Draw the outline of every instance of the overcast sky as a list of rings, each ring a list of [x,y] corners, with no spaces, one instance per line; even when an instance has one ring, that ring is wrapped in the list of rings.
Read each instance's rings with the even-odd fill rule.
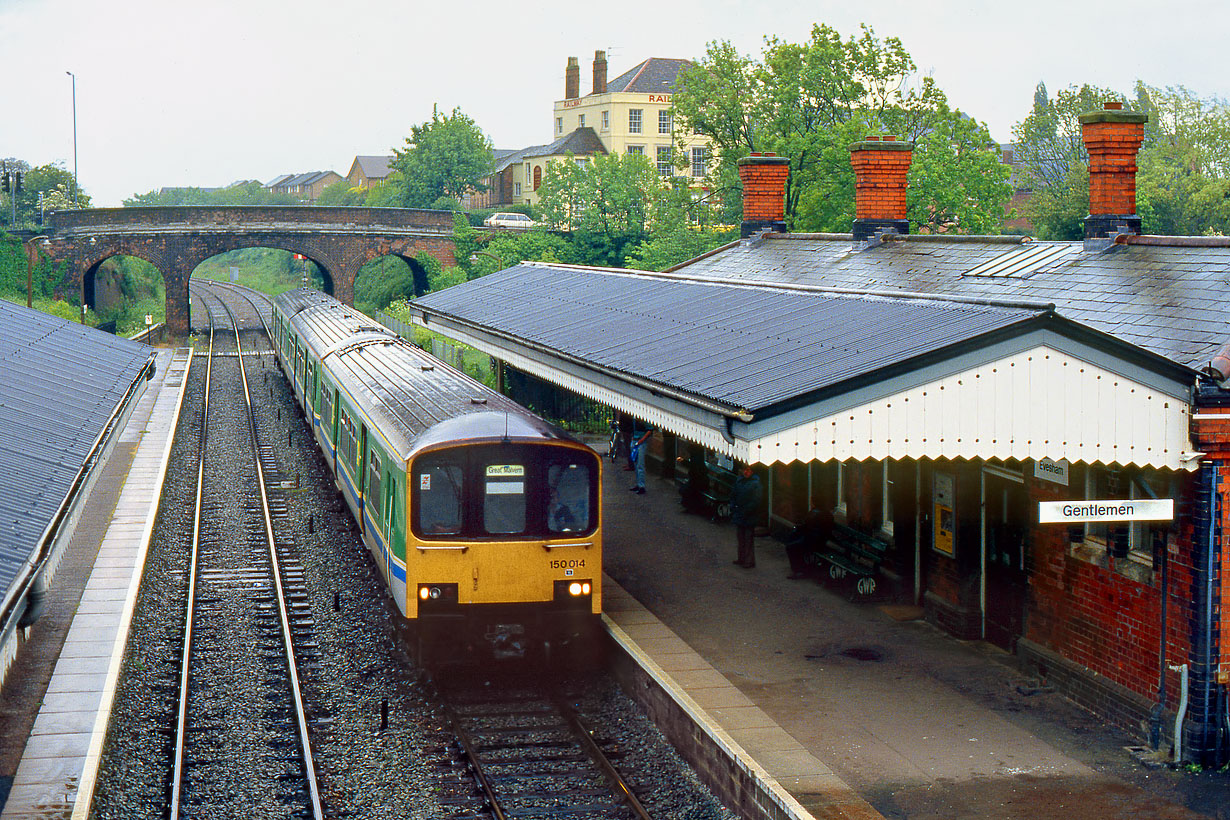
[[[1088,82],[1129,92],[1138,78],[1157,86],[1184,85],[1201,96],[1230,97],[1226,32],[1230,30],[1230,4],[1222,2],[1076,2],[1065,0],[1019,2],[795,0],[696,0],[611,4],[603,11],[583,11],[577,0],[540,2],[357,0],[0,0],[0,156],[73,168],[72,71],[76,76],[78,166],[81,184],[99,206],[118,206],[125,197],[167,186],[222,186],[241,179],[270,180],[283,173],[331,169],[345,175],[355,154],[385,154],[402,145],[411,125],[430,119],[433,104],[446,112],[458,106],[484,129],[498,148],[517,148],[552,140],[552,102],[562,97],[567,57],[581,58],[581,94],[589,93],[594,49],[607,50],[612,79],[648,56],[698,58],[712,40],[730,40],[743,54],[760,55],[765,35],[802,43],[818,21],[849,35],[867,22],[880,37],[899,36],[922,72],[933,76],[955,106],[988,125],[994,138],[1008,142],[1014,124],[1026,114],[1039,80],[1051,90]]]

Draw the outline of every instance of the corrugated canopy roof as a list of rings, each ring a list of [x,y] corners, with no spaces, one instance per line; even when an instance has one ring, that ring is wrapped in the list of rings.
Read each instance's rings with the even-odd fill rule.
[[[147,346],[0,300],[0,588],[7,588],[24,561],[32,554],[108,419],[141,372],[152,352]]]
[[[674,275],[534,263],[523,264],[413,301],[412,310],[423,323],[575,391],[626,410],[685,437],[749,460],[770,461],[881,457],[1048,457],[1107,462],[1147,459],[1175,466],[1187,432],[1185,391],[1191,371],[1061,317],[1044,304],[833,291],[806,287],[706,281]],[[1103,401],[1115,416],[1138,410],[1156,430],[1125,430],[1094,411]],[[886,421],[880,438],[845,429],[871,414]],[[1053,413],[1033,393],[1043,383],[1060,386]],[[1102,391],[1080,408],[1065,398],[1083,389]],[[1001,430],[1010,417],[1019,417],[1020,435]],[[1003,410],[994,410],[987,392],[993,388]],[[944,426],[955,424],[965,435],[943,434]],[[1120,447],[1118,436],[1131,436],[1136,443]]]

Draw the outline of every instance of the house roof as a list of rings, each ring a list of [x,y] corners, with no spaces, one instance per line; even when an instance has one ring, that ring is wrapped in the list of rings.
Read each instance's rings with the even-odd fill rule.
[[[674,84],[680,72],[686,67],[691,65],[691,61],[683,59],[652,57],[643,61],[607,84],[607,92],[630,92],[659,94],[672,93]]]
[[[25,561],[33,554],[107,422],[152,356],[148,346],[0,300],[0,523],[0,589],[8,589]]]
[[[379,156],[357,155],[352,163],[351,172],[357,166],[365,178],[372,179],[385,179],[391,171],[390,165],[395,157],[389,156]]]
[[[549,144],[527,149],[521,156],[525,157],[546,156],[553,156],[571,153],[577,155],[606,154],[607,150],[592,128],[587,126],[578,128]]]
[[[936,457],[1067,458],[1088,461],[1144,461],[1175,466],[1186,439],[1185,392],[1193,374],[1186,369],[1060,316],[1048,304],[829,290],[810,287],[690,278],[674,275],[534,263],[524,264],[414,300],[410,309],[424,325],[504,358],[515,366],[736,457],[759,462],[866,457]],[[1034,393],[1040,384],[1064,382],[1060,396],[1097,388],[1105,378],[1105,389],[1086,404],[1108,408],[1074,417],[1066,402],[1051,401],[1052,413]],[[1131,451],[1100,429],[1111,415],[1132,418]],[[888,431],[878,437],[857,429],[873,418]]]
[[[849,235],[766,234],[763,242],[738,242],[719,252],[675,267],[678,273],[715,280],[920,293],[991,300],[1019,300],[1053,303],[1060,314],[1190,368],[1200,370],[1230,338],[1230,311],[1224,297],[1230,282],[1230,247],[1196,246],[1172,239],[1168,245],[1113,245],[1106,249],[1085,249],[1083,242],[1037,242],[1018,237],[960,237],[926,236],[896,237],[868,250],[854,251]]]

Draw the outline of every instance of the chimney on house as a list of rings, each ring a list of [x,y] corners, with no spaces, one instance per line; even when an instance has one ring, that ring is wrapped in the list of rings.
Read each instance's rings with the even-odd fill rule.
[[[743,219],[741,225],[741,236],[746,237],[765,229],[775,232],[786,232],[784,217],[784,201],[785,185],[789,175],[789,160],[772,153],[754,153],[737,161],[738,172],[743,184]]]
[[[565,99],[575,99],[579,97],[579,62],[577,57],[569,57],[566,68],[565,81]]]
[[[851,164],[855,173],[856,216],[852,224],[855,244],[874,238],[879,231],[889,229],[901,234],[909,234],[909,224],[906,214],[907,175],[912,159],[913,142],[898,141],[896,136],[869,136],[865,141],[850,144]]]
[[[1136,164],[1137,152],[1142,142],[1147,114],[1122,110],[1122,102],[1106,102],[1103,110],[1079,114],[1084,143],[1089,155],[1089,182],[1090,210],[1085,222],[1085,240],[1106,238],[1126,227],[1127,232],[1140,234],[1141,220],[1136,213]]]
[[[606,52],[601,50],[596,50],[593,65],[593,94],[599,94],[606,93],[607,89],[607,67]]]

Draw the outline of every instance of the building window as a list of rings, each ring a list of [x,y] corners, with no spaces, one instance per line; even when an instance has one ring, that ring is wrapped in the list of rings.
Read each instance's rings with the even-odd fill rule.
[[[631,145],[627,147],[627,153],[630,155],[644,155],[644,146],[638,145]]]
[[[557,134],[562,135],[563,133],[563,117],[556,117],[556,130]]]
[[[578,115],[578,127],[585,127],[586,121],[586,114],[582,113]]]
[[[528,182],[531,177],[531,163],[527,162],[524,165],[524,172],[525,180]]]
[[[610,122],[609,111],[605,110],[601,112],[601,129],[605,131],[609,130]]]
[[[533,170],[533,190],[537,191],[541,184],[542,171],[541,166],[535,166]]]
[[[695,147],[691,149],[691,175],[698,178],[705,176],[707,160],[707,149],[702,147]]]
[[[658,173],[663,176],[670,176],[672,173],[671,148],[658,146],[656,150],[656,162]]]
[[[642,133],[642,121],[643,109],[629,109],[629,125],[628,127],[629,133],[637,134]]]
[[[514,196],[520,196],[522,193],[522,182],[514,182]]]
[[[673,130],[673,113],[669,110],[660,110],[658,113],[658,134],[671,134]]]
[[[588,158],[574,158],[574,162],[579,169],[583,171],[586,169],[588,162]]]

